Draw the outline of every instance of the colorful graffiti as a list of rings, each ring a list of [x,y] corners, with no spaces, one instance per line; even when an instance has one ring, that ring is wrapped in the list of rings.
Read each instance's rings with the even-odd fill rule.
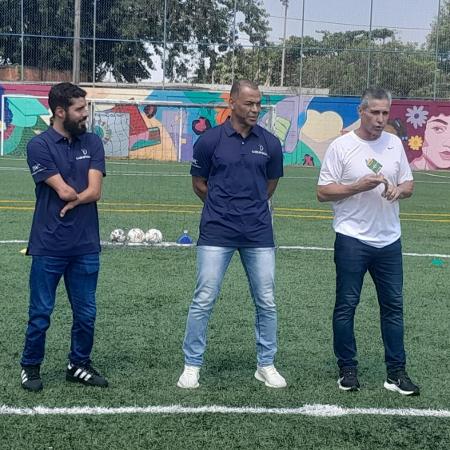
[[[102,137],[108,157],[150,159],[168,161],[189,161],[192,157],[192,149],[196,139],[208,129],[225,121],[229,114],[229,110],[215,105],[228,102],[228,93],[196,90],[161,90],[88,88],[88,97],[96,99],[93,126],[95,132]],[[337,137],[358,127],[359,121],[357,110],[359,100],[354,97],[332,97],[277,95],[263,95],[263,104],[275,106],[274,113],[264,110],[260,118],[260,124],[272,130],[282,142],[285,165],[320,166],[327,147]],[[403,143],[409,162],[414,170],[450,169],[450,101],[393,100],[389,122],[386,130],[399,136]],[[0,95],[5,95],[5,110],[0,125],[3,129],[3,155],[24,155],[27,141],[33,136],[43,131],[48,125],[50,116],[46,99],[49,89],[47,85],[0,85]],[[143,104],[142,101],[170,102],[172,107]],[[14,96],[18,95],[43,96],[39,99]],[[122,100],[115,104],[111,100]]]
[[[394,103],[391,110],[389,125],[393,128],[393,131],[402,139],[412,170],[427,170],[450,169],[450,102],[439,102],[425,101],[419,102],[403,101]]]

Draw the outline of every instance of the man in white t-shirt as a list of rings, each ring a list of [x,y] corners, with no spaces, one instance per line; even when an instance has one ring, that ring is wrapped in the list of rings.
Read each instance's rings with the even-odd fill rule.
[[[391,103],[391,94],[384,89],[369,88],[363,94],[359,108],[360,120],[359,128],[334,140],[326,152],[319,176],[317,195],[320,202],[331,201],[334,212],[333,227],[336,233],[334,261],[336,265],[336,300],[333,317],[334,351],[338,361],[339,373],[338,385],[340,389],[348,391],[360,390],[357,375],[356,344],[354,334],[354,314],[359,301],[365,273],[369,272],[376,287],[380,311],[382,337],[384,345],[387,376],[384,388],[405,395],[419,395],[419,388],[409,378],[405,369],[406,359],[404,348],[403,305],[403,277],[401,243],[400,239],[399,200],[410,197],[413,192],[413,177],[401,142],[398,137],[383,131],[388,119]]]

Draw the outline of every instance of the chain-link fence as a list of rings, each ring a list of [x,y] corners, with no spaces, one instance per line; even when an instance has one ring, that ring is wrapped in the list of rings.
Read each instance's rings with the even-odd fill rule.
[[[358,95],[367,86],[377,84],[390,89],[396,97],[450,98],[450,0],[412,0],[407,2],[388,2],[384,0],[347,0],[343,2],[300,0],[0,0],[0,81],[51,82],[66,80],[84,83],[146,84],[157,83],[163,87],[175,83],[228,85],[236,78],[249,78],[264,86],[278,87],[298,91],[306,88],[325,89],[332,95]],[[402,3],[402,16],[395,12],[395,5]],[[414,14],[416,24],[409,24],[408,14]],[[391,5],[386,11],[381,9],[383,5]],[[328,3],[328,11],[322,8]]]

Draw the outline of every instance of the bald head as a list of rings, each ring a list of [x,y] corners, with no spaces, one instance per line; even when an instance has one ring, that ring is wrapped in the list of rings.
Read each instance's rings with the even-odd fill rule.
[[[252,90],[259,90],[259,89],[258,85],[253,82],[249,80],[243,79],[244,80],[235,81],[231,87],[230,96],[234,100],[238,98],[241,90],[242,90],[242,88],[246,87]]]

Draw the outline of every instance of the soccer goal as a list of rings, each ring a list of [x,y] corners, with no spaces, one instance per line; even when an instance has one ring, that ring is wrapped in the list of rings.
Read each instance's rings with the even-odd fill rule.
[[[141,100],[137,101],[106,99],[89,99],[91,129],[102,138],[108,158],[187,162],[192,159],[192,149],[196,139],[208,129],[224,122],[230,114],[229,105],[224,103],[187,103],[171,101],[161,101]],[[275,110],[275,105],[264,105],[261,117],[260,124],[269,130],[273,129]]]
[[[47,129],[51,115],[47,107],[47,97],[14,94],[1,96],[0,111],[0,156],[16,156],[23,157],[26,153],[26,146],[29,140],[34,136]]]
[[[90,122],[88,127],[102,139],[107,159],[107,176],[104,182],[102,199],[99,204],[102,241],[109,241],[111,231],[118,229],[128,230],[136,228],[146,231],[152,229],[161,230],[163,242],[174,242],[186,229],[192,238],[196,240],[202,202],[193,194],[189,170],[195,141],[208,129],[224,122],[229,115],[228,105],[223,103],[190,103],[141,100],[94,99],[90,98],[88,102]],[[47,98],[21,95],[6,95],[2,97],[1,108],[2,125],[1,134],[1,155],[24,158],[28,141],[49,127],[51,113],[47,106]],[[275,106],[264,104],[259,124],[272,131],[275,121]]]
[[[163,243],[174,242],[187,230],[189,235],[196,241],[202,202],[193,194],[189,170],[195,141],[208,129],[224,122],[230,114],[228,103],[192,103],[152,101],[146,100],[137,101],[106,99],[89,99],[91,129],[102,138],[108,163],[108,178],[105,182],[103,200],[100,205],[102,224],[105,230],[101,237],[106,241],[111,231],[118,229],[128,230],[135,229],[147,230],[156,229],[162,232]],[[269,130],[273,129],[275,110],[273,105],[264,105],[261,115],[260,124]]]

